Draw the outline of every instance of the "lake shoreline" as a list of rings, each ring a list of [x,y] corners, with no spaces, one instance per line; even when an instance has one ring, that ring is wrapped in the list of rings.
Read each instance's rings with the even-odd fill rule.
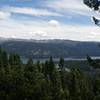
[[[73,58],[75,57],[71,58],[67,57],[69,58],[64,58],[65,61],[86,61],[88,59],[84,57],[85,58]],[[32,58],[35,63],[37,61],[44,62],[50,58]],[[28,58],[21,58],[21,59],[23,62],[27,62],[28,60]],[[95,60],[98,59],[100,59],[100,56],[96,57],[92,57],[94,56],[90,57]],[[56,62],[58,62],[60,58],[54,58],[52,59]]]

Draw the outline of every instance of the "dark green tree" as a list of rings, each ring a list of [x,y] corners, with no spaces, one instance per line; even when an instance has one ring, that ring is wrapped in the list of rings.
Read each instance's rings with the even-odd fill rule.
[[[21,64],[21,60],[19,55],[14,53],[15,54],[10,54],[9,57],[9,64],[12,65],[20,65]]]
[[[60,58],[59,65],[60,69],[63,70],[64,70],[64,59],[62,58]]]
[[[8,65],[8,56],[6,52],[4,50],[2,53],[2,62],[4,67],[7,67]]]
[[[50,59],[48,61],[48,69],[50,76],[52,73],[55,69],[55,65],[52,57],[50,57]]]

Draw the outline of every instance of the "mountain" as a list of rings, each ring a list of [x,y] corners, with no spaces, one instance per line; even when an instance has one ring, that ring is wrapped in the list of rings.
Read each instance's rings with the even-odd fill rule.
[[[9,53],[15,52],[21,55],[22,57],[27,58],[31,57],[34,58],[47,58],[51,56],[56,58],[61,57],[68,58],[66,57],[71,58],[69,57],[74,58],[82,58],[86,57],[87,54],[91,56],[100,56],[100,48],[99,46],[100,42],[82,42],[78,41],[64,40],[30,40],[14,39],[0,39],[0,44],[2,48],[3,48]]]

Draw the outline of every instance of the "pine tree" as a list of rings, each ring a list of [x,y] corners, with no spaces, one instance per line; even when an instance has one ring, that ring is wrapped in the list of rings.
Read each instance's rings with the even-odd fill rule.
[[[87,55],[87,59],[90,65],[93,61],[89,55]]]
[[[41,66],[40,61],[37,61],[36,65],[38,69],[39,72],[43,71],[42,70]]]
[[[47,61],[45,61],[45,63],[43,67],[43,72],[46,78],[48,77],[49,73],[49,62]]]
[[[50,59],[48,61],[48,69],[50,76],[55,69],[55,65],[53,61],[53,58],[51,56]]]
[[[34,70],[34,66],[33,59],[31,58],[27,61],[26,68],[25,66],[26,70],[27,70],[31,72]]]
[[[60,58],[59,65],[60,69],[63,70],[64,70],[64,59],[62,58]]]
[[[2,56],[2,48],[0,46],[0,67],[3,67],[3,63]]]
[[[6,52],[4,50],[2,53],[2,58],[3,66],[6,67],[8,66],[8,56]]]
[[[9,59],[9,64],[12,65],[20,65],[21,64],[21,60],[19,55],[14,53],[15,54],[10,54]]]

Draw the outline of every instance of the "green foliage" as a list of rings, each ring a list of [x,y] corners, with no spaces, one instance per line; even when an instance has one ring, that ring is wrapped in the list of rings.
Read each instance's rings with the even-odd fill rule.
[[[64,60],[62,57],[59,62],[60,71],[56,66],[51,56],[50,59],[43,63],[42,63],[39,61],[38,60],[35,64],[32,59],[29,59],[26,64],[23,64],[20,59],[20,56],[16,54],[10,54],[8,57],[8,54],[4,51],[1,48],[0,51],[0,64],[3,66],[0,66],[0,100],[99,100],[100,98],[100,77],[99,75],[95,76],[91,76],[88,74],[87,74],[76,68],[71,69],[70,71],[66,71]]]
[[[63,70],[64,70],[64,59],[62,58],[60,58],[59,65],[60,69]]]
[[[97,60],[93,60],[90,56],[87,55],[87,60],[90,66],[95,69],[98,68],[100,68],[100,60],[96,59]]]
[[[5,51],[0,48],[0,67],[6,67],[8,64],[8,55]]]
[[[9,64],[12,65],[20,65],[21,63],[20,56],[18,54],[14,53],[15,54],[10,54],[9,59]]]

